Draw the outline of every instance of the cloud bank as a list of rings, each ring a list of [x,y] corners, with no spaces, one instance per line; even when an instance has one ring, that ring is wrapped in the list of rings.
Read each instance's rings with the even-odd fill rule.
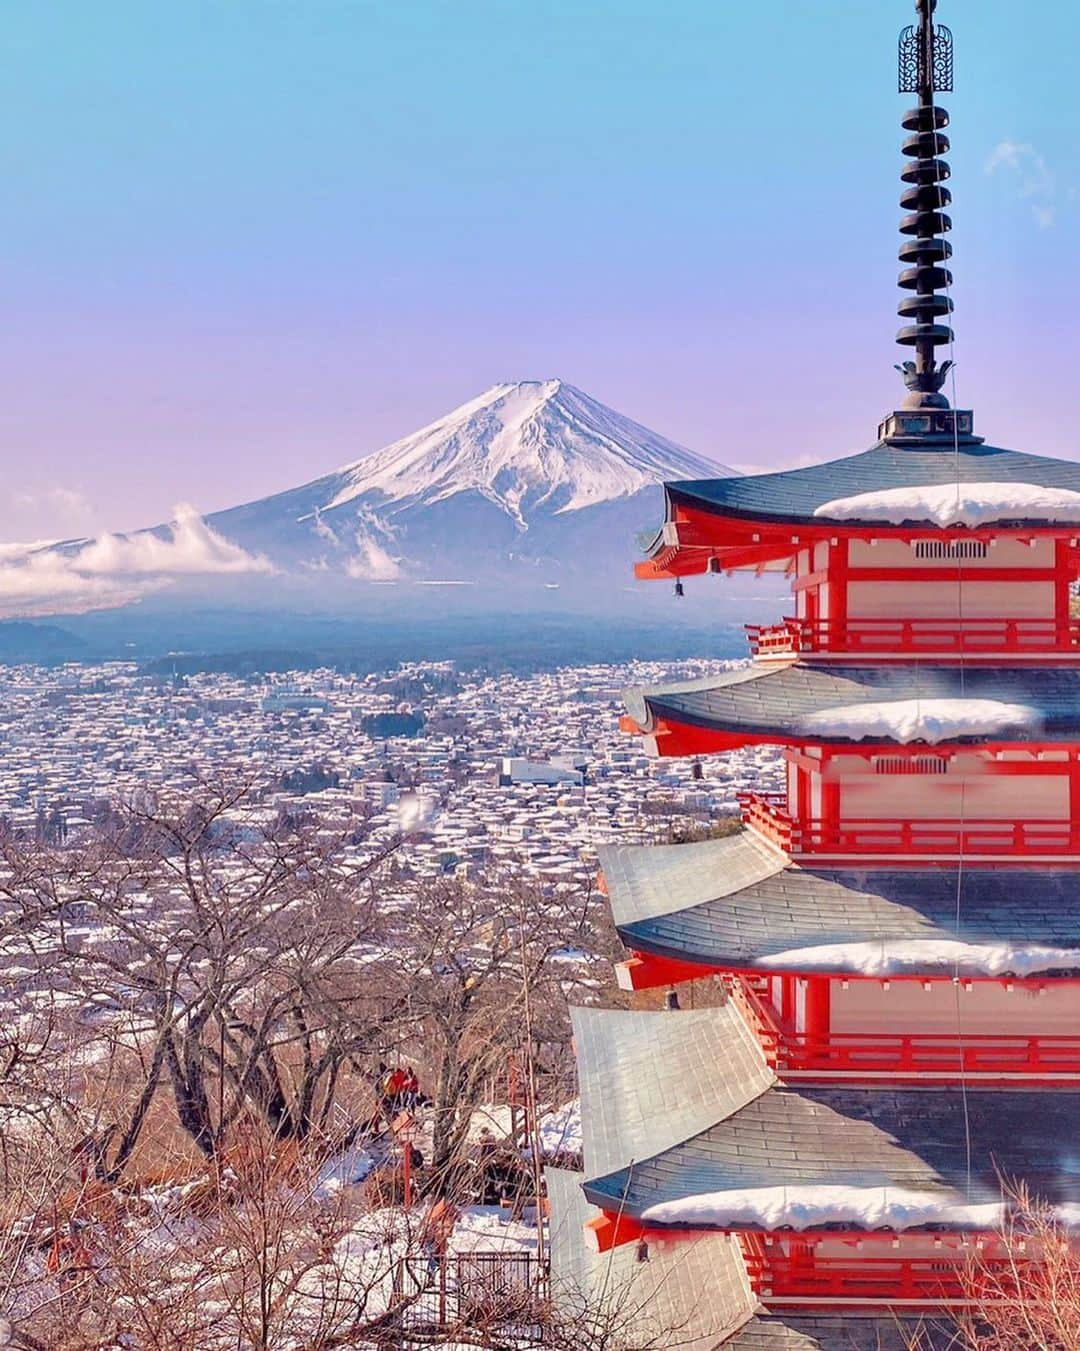
[[[253,555],[214,532],[190,505],[177,506],[173,521],[160,532],[147,531],[129,535],[108,535],[64,545],[0,545],[0,618],[23,618],[117,607],[164,588],[180,577],[272,572],[272,564],[262,555]]]

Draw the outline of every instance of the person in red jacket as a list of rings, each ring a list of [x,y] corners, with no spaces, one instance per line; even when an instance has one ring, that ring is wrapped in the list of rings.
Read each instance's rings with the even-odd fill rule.
[[[389,1070],[384,1065],[378,1088],[381,1106],[388,1119],[392,1119],[406,1104],[409,1090],[410,1072],[400,1065]]]

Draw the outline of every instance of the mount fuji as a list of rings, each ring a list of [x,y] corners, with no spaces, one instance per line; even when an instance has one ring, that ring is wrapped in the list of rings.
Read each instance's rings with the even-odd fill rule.
[[[207,517],[213,532],[285,570],[372,583],[492,582],[557,586],[562,580],[598,570],[629,580],[636,531],[659,524],[662,499],[656,486],[665,479],[696,479],[733,473],[619,414],[563,381],[501,383],[413,434],[303,486]]]
[[[657,527],[664,479],[700,479],[733,473],[621,415],[560,380],[500,384],[405,438],[309,483],[203,517],[190,507],[178,507],[171,523],[121,535],[24,546],[0,544],[0,619],[115,609],[150,596],[172,608],[221,604],[295,614],[319,611],[394,615],[404,608],[441,614],[446,608],[530,611],[534,608],[617,609],[616,596],[632,588],[635,532]],[[457,600],[429,588],[457,585]]]

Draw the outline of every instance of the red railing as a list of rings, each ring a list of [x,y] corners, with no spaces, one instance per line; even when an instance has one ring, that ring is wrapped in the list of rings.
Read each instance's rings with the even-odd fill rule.
[[[894,819],[846,818],[835,824],[816,818],[795,819],[787,809],[787,800],[784,794],[745,793],[739,796],[743,821],[789,854],[835,854],[906,855],[951,854],[1050,855],[1074,853],[1080,850],[1080,823],[1067,820],[947,819]]]
[[[824,1036],[786,1030],[764,990],[764,978],[728,977],[724,984],[760,1043],[768,1064],[780,1073],[844,1074],[955,1075],[1054,1077],[1068,1076],[1080,1078],[1080,1035],[1026,1035],[972,1034],[961,1037],[952,1034],[846,1033],[831,1032]]]
[[[1080,647],[1080,618],[1061,622],[1051,619],[978,619],[888,618],[858,618],[841,621],[786,618],[775,626],[745,625],[752,655],[763,657],[830,652],[861,655],[899,653],[1021,653],[1062,651]]]
[[[784,1034],[778,1049],[778,1069],[849,1072],[874,1071],[961,1074],[1080,1075],[1080,1036],[1003,1036],[988,1034],[972,1034],[961,1039],[949,1034],[920,1034],[914,1035],[829,1033],[827,1040],[802,1033]]]
[[[783,1257],[778,1254],[769,1258],[755,1283],[756,1290],[767,1298],[780,1299],[798,1297],[820,1300],[836,1299],[847,1304],[865,1299],[868,1304],[889,1300],[931,1304],[953,1303],[963,1300],[972,1282],[971,1258],[963,1252],[938,1258],[902,1258],[854,1254],[850,1257]]]

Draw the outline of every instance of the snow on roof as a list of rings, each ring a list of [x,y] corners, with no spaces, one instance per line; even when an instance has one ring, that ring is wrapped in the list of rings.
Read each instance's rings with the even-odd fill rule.
[[[972,527],[1004,521],[1080,522],[1080,491],[1019,482],[970,482],[909,486],[866,492],[825,502],[814,510],[814,516],[832,519],[882,522],[897,525],[928,522],[940,527],[962,525]]]
[[[963,737],[992,735],[1015,729],[1034,730],[1042,724],[1042,713],[1032,706],[989,699],[937,698],[873,702],[840,706],[808,713],[800,720],[802,732],[845,737],[853,740],[886,739],[904,744],[919,741],[935,744]]]
[[[815,969],[823,967],[855,971],[870,977],[925,972],[929,967],[952,966],[969,974],[977,972],[993,977],[1010,974],[1019,978],[1046,972],[1080,969],[1080,948],[1067,949],[1034,944],[989,943],[981,944],[939,938],[902,940],[884,938],[879,940],[815,945],[769,954],[758,959],[758,964],[770,968]]]
[[[667,1225],[755,1226],[770,1231],[788,1227],[803,1230],[841,1222],[862,1228],[903,1230],[928,1225],[945,1225],[958,1228],[989,1229],[999,1227],[1005,1215],[1003,1202],[966,1203],[952,1190],[922,1191],[898,1187],[809,1184],[736,1189],[701,1194],[657,1204],[642,1211],[643,1222]]]

